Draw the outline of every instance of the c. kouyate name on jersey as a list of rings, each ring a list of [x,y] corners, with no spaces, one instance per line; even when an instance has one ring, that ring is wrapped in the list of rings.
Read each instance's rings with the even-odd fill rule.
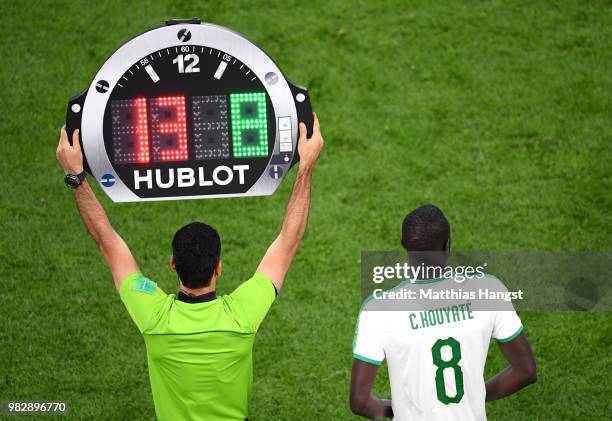
[[[458,322],[470,319],[474,319],[475,315],[471,308],[471,303],[465,303],[463,304],[455,305],[409,314],[409,318],[411,327],[414,330],[421,328],[425,328]]]

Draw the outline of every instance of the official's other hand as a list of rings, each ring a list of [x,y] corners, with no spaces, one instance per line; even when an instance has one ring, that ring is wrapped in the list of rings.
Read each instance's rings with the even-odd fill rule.
[[[83,172],[83,157],[79,137],[79,130],[74,130],[72,137],[73,141],[71,146],[68,140],[68,136],[64,127],[62,127],[60,134],[60,138],[56,153],[56,157],[66,174],[70,174],[77,175]]]
[[[313,168],[324,145],[324,140],[321,134],[319,123],[316,113],[313,113],[313,132],[311,137],[307,139],[307,131],[305,123],[299,123],[299,129],[300,133],[298,145],[298,150],[300,158],[300,168]]]

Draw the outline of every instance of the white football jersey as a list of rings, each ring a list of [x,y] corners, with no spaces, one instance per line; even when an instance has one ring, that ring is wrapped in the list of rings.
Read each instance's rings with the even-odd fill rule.
[[[516,338],[523,330],[521,321],[511,305],[502,311],[471,311],[469,305],[455,305],[438,310],[414,311],[382,311],[380,306],[373,306],[373,299],[367,299],[359,314],[353,347],[353,357],[379,366],[386,358],[390,380],[394,420],[486,420],[484,370],[490,339],[506,342]],[[451,278],[432,281],[416,281],[416,283],[436,283],[440,286],[453,281]],[[393,290],[400,292],[404,289],[414,288],[414,283],[406,282]],[[487,275],[488,282],[505,288],[497,278]]]

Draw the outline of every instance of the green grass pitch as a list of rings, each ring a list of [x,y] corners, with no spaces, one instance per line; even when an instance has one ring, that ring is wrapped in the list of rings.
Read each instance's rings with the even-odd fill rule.
[[[466,2],[282,1],[63,2],[3,0],[0,4],[3,25],[0,37],[1,222],[0,309],[0,399],[64,399],[70,402],[72,419],[152,419],[154,415],[143,342],[116,295],[109,272],[82,225],[54,154],[67,98],[85,88],[101,64],[126,39],[168,18],[197,16],[245,33],[272,56],[288,77],[308,87],[326,139],[326,147],[315,173],[310,226],[285,286],[256,339],[252,417],[256,420],[354,420],[347,403],[354,321],[360,304],[360,251],[365,250],[398,250],[400,222],[407,211],[429,201],[442,207],[452,223],[454,250],[610,250],[612,246],[612,101],[612,4],[608,1],[516,1]],[[490,419],[602,419],[611,416],[612,318],[611,313],[523,312],[522,317],[539,365],[539,382],[512,397],[486,405]],[[115,205],[95,188],[113,223],[131,247],[143,271],[168,291],[176,291],[177,281],[169,271],[170,240],[177,227],[196,219],[217,226],[223,240],[224,273],[219,282],[220,293],[227,293],[248,277],[279,229],[295,172],[272,197]],[[486,370],[487,377],[504,366],[499,350],[492,344]],[[380,395],[390,396],[383,367],[375,389]]]

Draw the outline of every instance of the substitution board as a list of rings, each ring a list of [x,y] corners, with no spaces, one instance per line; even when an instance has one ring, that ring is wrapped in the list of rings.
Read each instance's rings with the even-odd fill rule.
[[[132,38],[115,51],[99,70],[87,90],[69,101],[66,124],[69,135],[78,127],[85,159],[85,168],[100,184],[114,202],[270,195],[276,190],[292,165],[298,161],[297,148],[299,122],[305,122],[309,136],[312,128],[312,111],[307,90],[289,81],[266,53],[251,41],[235,31],[195,19],[172,20]]]

